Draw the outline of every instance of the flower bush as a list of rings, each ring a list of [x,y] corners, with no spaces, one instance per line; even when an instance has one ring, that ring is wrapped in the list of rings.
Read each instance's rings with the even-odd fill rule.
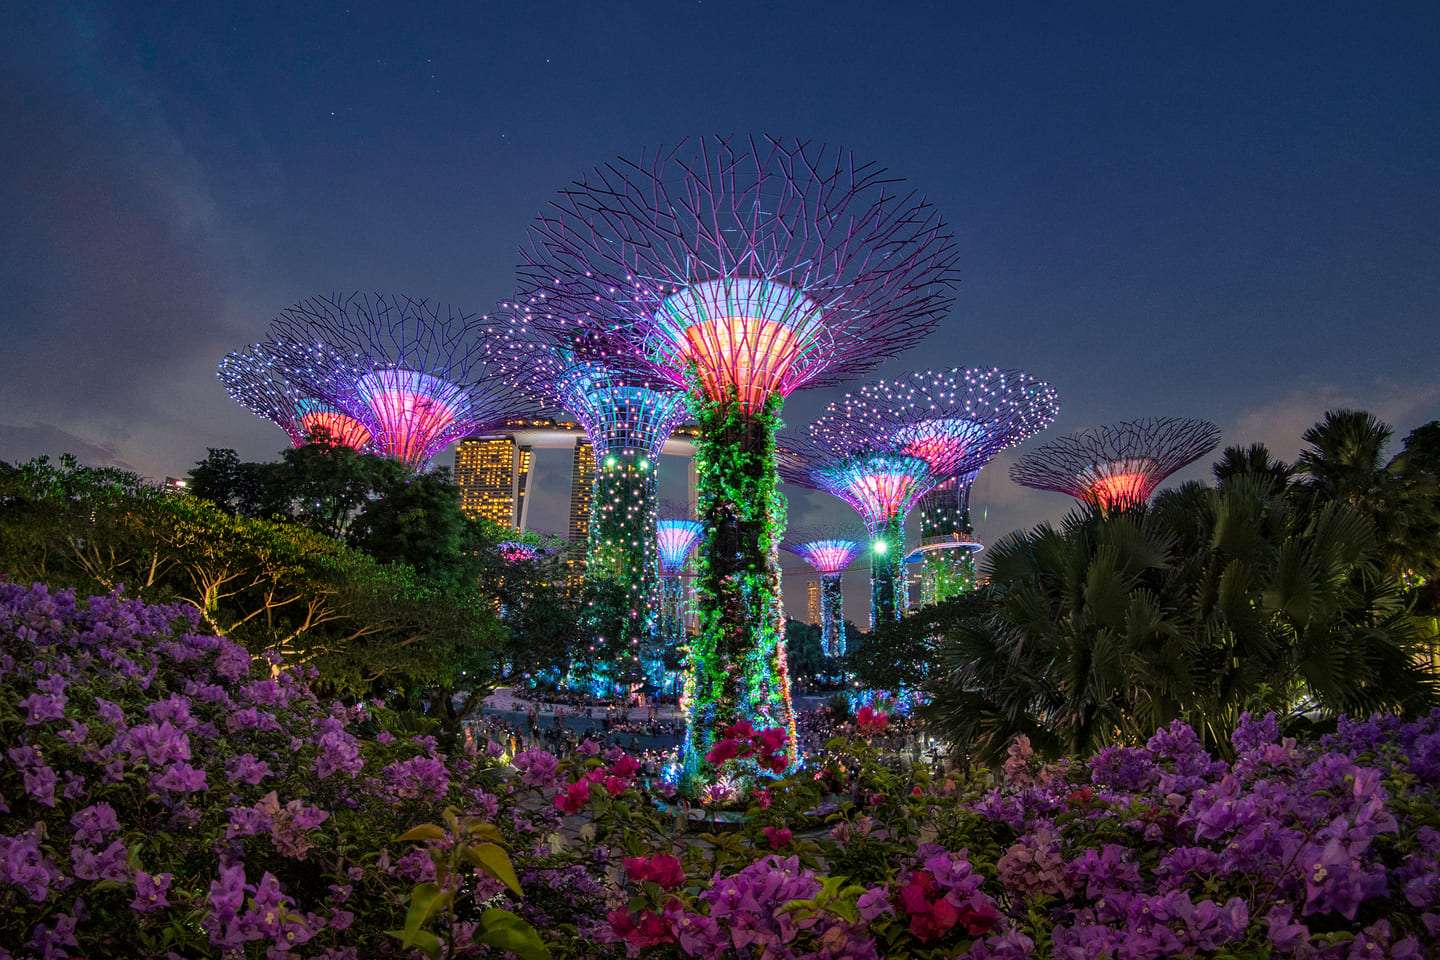
[[[726,832],[649,782],[635,758],[591,742],[569,757],[480,743],[448,756],[426,737],[405,735],[382,704],[328,703],[316,694],[305,671],[253,658],[226,639],[197,634],[185,610],[0,583],[0,898],[0,957],[177,957],[597,956],[783,958],[974,957],[980,960],[1205,957],[1322,959],[1433,956],[1440,931],[1440,718],[1343,720],[1331,735],[1305,743],[1283,737],[1272,717],[1244,718],[1224,759],[1209,754],[1189,727],[1173,723],[1140,744],[1112,746],[1089,758],[1042,763],[1020,738],[997,770],[942,776],[877,747],[889,718],[873,708],[805,765],[750,792],[745,817]],[[737,727],[716,743],[718,763],[780,754],[763,731]]]
[[[456,848],[453,839],[439,835],[418,846],[400,838],[415,822],[438,817],[445,803],[489,815],[495,812],[483,787],[490,764],[477,757],[443,757],[428,737],[401,738],[387,732],[383,707],[321,702],[303,670],[281,670],[226,639],[194,633],[195,613],[183,606],[154,606],[103,595],[81,603],[70,593],[0,583],[0,737],[6,746],[0,789],[0,957],[301,956],[333,958],[413,955],[405,934],[417,883],[435,883],[440,855]],[[509,870],[508,837],[492,825],[489,847],[474,872],[446,878],[450,897],[469,897],[470,907],[455,910],[446,943],[477,947],[487,939],[525,945],[520,921],[485,914],[484,890]]]

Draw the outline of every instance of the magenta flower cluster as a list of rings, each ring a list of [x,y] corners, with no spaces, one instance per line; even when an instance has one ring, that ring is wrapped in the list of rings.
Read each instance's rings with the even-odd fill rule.
[[[416,854],[429,866],[425,850],[392,842],[412,824],[433,815],[438,806],[480,801],[471,782],[482,766],[468,757],[444,758],[430,738],[401,739],[378,730],[374,705],[325,703],[312,691],[308,672],[257,659],[227,639],[197,634],[192,610],[107,597],[78,601],[71,593],[0,582],[0,874],[0,958],[27,957],[212,955],[343,958],[405,955],[383,929],[402,924],[412,880],[400,854]]]
[[[881,753],[866,737],[834,740],[812,768],[772,781],[754,795],[739,834],[708,848],[680,837],[673,813],[661,813],[634,758],[589,744],[573,758],[524,749],[506,766],[498,743],[445,754],[432,737],[399,735],[382,704],[325,702],[304,669],[253,657],[226,639],[198,634],[187,610],[100,596],[81,603],[72,594],[0,582],[0,893],[0,959],[145,956],[300,957],[330,960],[410,956],[388,932],[402,928],[415,884],[448,883],[455,902],[444,935],[459,956],[485,955],[473,941],[487,909],[510,908],[546,934],[558,955],[868,960],[886,956],[965,956],[981,960],[1157,960],[1174,957],[1420,960],[1440,944],[1440,718],[1343,720],[1333,734],[1303,743],[1284,737],[1274,717],[1243,718],[1225,759],[1206,751],[1191,727],[1174,722],[1140,745],[1113,746],[1090,758],[1043,764],[1020,739],[996,774],[945,780]],[[458,878],[436,871],[452,841],[396,842],[413,825],[436,820],[447,806],[491,824],[512,858],[525,897],[491,875]],[[861,734],[885,729],[872,710]]]

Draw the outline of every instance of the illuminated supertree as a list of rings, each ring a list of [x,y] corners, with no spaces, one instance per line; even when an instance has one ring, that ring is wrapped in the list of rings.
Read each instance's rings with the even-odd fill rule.
[[[1103,513],[1126,510],[1144,504],[1167,477],[1206,454],[1220,442],[1220,432],[1212,422],[1192,418],[1148,418],[1093,428],[1050,441],[1022,456],[1011,468],[1010,479],[1024,486],[1068,494]]]
[[[908,514],[918,500],[947,477],[936,473],[923,458],[900,452],[882,440],[873,450],[839,451],[813,439],[786,438],[780,462],[780,473],[788,481],[830,493],[848,503],[862,518],[871,542],[871,591],[870,624],[872,629],[882,622],[898,620],[903,612],[904,523]],[[825,426],[820,420],[811,429]]]
[[[286,376],[306,392],[354,418],[370,432],[375,451],[420,470],[446,445],[527,412],[528,403],[495,374],[484,353],[486,323],[470,314],[426,300],[356,293],[342,296],[309,298],[287,309],[272,321],[267,349],[284,358]]]
[[[978,472],[1004,449],[1017,445],[1050,425],[1060,409],[1055,390],[1047,383],[1018,370],[991,368],[955,368],[941,371],[922,370],[897,379],[865,385],[856,392],[855,402],[877,411],[882,423],[900,423],[896,431],[902,450],[936,463],[964,461],[965,468],[924,495],[918,503],[921,539],[919,551],[923,556],[922,602],[938,602],[974,588],[977,578],[973,555],[981,549],[970,520],[970,493]],[[853,423],[864,418],[864,406],[856,417],[845,422]]]
[[[218,363],[217,374],[231,398],[257,415],[271,421],[285,431],[293,446],[300,447],[322,433],[333,443],[361,450],[368,448],[371,437],[364,425],[329,403],[308,395],[286,376],[286,363],[262,344],[255,344],[227,355]]]
[[[678,650],[686,644],[685,577],[687,564],[703,533],[703,526],[695,519],[659,519],[656,528],[656,539],[660,558],[661,592],[660,620],[658,632],[661,666],[656,678],[663,676],[666,682],[655,683],[667,692],[674,687],[662,665],[665,652]],[[647,673],[656,673],[652,668],[647,667]]]
[[[700,519],[705,527],[698,574],[699,631],[690,657],[688,722],[683,752],[683,784],[692,791],[715,774],[705,755],[721,730],[741,720],[788,730],[787,754],[798,759],[784,650],[777,547],[783,532],[784,501],[777,491],[774,439],[782,399],[795,389],[855,373],[914,343],[933,327],[949,303],[954,242],[938,213],[875,164],[857,162],[848,151],[767,137],[700,139],[630,161],[607,163],[563,192],[533,225],[520,274],[532,320],[575,342],[588,354],[617,357],[689,391],[701,434],[696,451]]]
[[[537,560],[545,554],[543,548],[536,544],[520,541],[502,541],[496,544],[498,554],[502,561],[512,564]]]
[[[825,414],[810,426],[808,439],[786,444],[795,455],[786,469],[786,479],[828,491],[846,501],[862,516],[872,539],[872,626],[900,618],[904,607],[904,524],[911,507],[943,484],[976,472],[998,452],[1030,435],[1053,419],[1057,404],[1050,386],[1019,371],[977,368],[919,372],[896,381],[878,381],[827,405]]]
[[[863,549],[863,544],[854,540],[839,538],[820,538],[785,544],[785,548],[807,562],[819,576],[821,645],[825,655],[834,658],[842,657],[846,651],[846,640],[841,583],[843,573]]]
[[[619,641],[635,660],[647,659],[641,646],[653,640],[659,601],[656,543],[656,505],[657,463],[667,439],[688,414],[683,393],[651,379],[579,356],[573,348],[528,323],[525,313],[504,304],[487,331],[487,348],[495,366],[508,381],[538,404],[560,408],[574,416],[586,432],[597,465],[592,490],[586,577],[594,581],[609,581],[620,587],[629,606],[626,633]]]

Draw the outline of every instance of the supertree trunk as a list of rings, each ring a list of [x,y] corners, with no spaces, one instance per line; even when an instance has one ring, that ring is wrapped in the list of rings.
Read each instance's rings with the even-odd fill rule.
[[[668,575],[661,578],[661,594],[658,631],[655,643],[651,644],[644,664],[648,681],[655,690],[662,694],[673,693],[676,685],[673,673],[665,667],[666,655],[682,646],[686,640],[684,612],[684,580],[678,575]]]
[[[779,491],[774,437],[782,398],[771,395],[762,412],[748,413],[736,398],[723,402],[696,399],[694,405],[701,433],[696,445],[698,513],[705,530],[698,555],[697,600],[700,631],[691,644],[686,683],[688,714],[682,761],[682,787],[692,792],[715,776],[704,756],[725,727],[745,719],[757,729],[780,727],[787,731],[787,753],[792,763],[799,759],[784,642],[778,549],[784,530],[785,502]]]
[[[610,583],[619,588],[623,604],[619,637],[615,638],[616,661],[613,665],[619,678],[627,673],[626,664],[637,669],[642,644],[650,640],[655,630],[658,586],[658,560],[655,543],[656,505],[656,484],[653,466],[643,454],[608,453],[600,460],[594,480],[586,577],[594,583]]]
[[[958,534],[968,539],[972,533],[968,506],[972,477],[962,477],[958,482],[952,481],[928,493],[919,503],[922,545],[952,539]],[[973,551],[966,546],[929,551],[925,557],[922,576],[922,604],[928,606],[974,590],[978,581]]]
[[[820,580],[820,614],[822,634],[822,648],[827,656],[834,658],[843,657],[846,651],[846,637],[843,610],[842,577],[840,573],[821,575]]]
[[[871,629],[878,629],[882,624],[898,622],[904,611],[904,517],[898,515],[881,522],[875,532],[871,548]]]

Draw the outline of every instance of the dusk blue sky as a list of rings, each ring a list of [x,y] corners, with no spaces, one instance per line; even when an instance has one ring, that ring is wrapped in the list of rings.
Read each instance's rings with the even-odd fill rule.
[[[273,457],[284,435],[229,402],[212,373],[220,354],[259,337],[272,313],[308,294],[362,288],[434,297],[484,310],[510,292],[516,247],[528,222],[555,190],[596,162],[695,133],[771,132],[842,144],[911,180],[942,210],[960,239],[962,280],[951,315],[927,342],[868,376],[963,364],[1019,367],[1053,382],[1063,402],[1055,433],[1140,415],[1194,415],[1216,420],[1229,442],[1264,441],[1286,457],[1327,406],[1364,405],[1405,431],[1440,414],[1440,240],[1440,4],[1024,4],[784,2],[90,3],[7,4],[8,42],[0,56],[0,292],[0,460],[74,451],[89,462],[120,462],[154,477],[181,473],[210,446],[232,446],[249,458]],[[1002,457],[977,484],[982,537],[1063,514],[1065,499],[1012,486]],[[534,523],[562,528],[568,460],[541,460]],[[801,523],[847,516],[838,502],[797,490],[793,512]],[[785,409],[791,425],[805,424],[834,392],[798,392]]]

